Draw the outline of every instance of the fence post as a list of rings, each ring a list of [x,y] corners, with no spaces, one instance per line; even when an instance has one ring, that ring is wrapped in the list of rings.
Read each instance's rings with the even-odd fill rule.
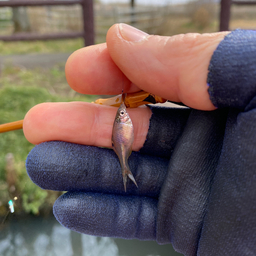
[[[131,25],[133,25],[134,26],[136,22],[135,19],[135,14],[136,16],[135,11],[135,0],[131,0]]]
[[[229,30],[230,13],[231,7],[231,1],[233,0],[221,0],[221,4],[220,17],[220,25],[219,30],[221,31],[225,31]]]
[[[85,46],[92,45],[94,44],[94,21],[93,4],[93,0],[83,0],[82,6],[83,14],[83,34],[84,42]]]

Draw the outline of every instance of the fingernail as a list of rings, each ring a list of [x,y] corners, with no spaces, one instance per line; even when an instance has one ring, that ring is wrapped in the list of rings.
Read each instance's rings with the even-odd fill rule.
[[[148,34],[138,29],[126,24],[122,23],[120,23],[119,26],[120,33],[121,35],[125,40],[135,42],[139,42],[146,38],[148,35]]]

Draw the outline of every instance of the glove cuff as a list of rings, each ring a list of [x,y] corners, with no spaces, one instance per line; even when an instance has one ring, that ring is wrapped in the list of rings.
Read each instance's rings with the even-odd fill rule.
[[[225,107],[232,107],[242,109],[244,109],[256,94],[256,84],[255,80],[256,74],[256,31],[250,30],[235,30],[226,36],[220,43],[214,53],[210,62],[207,82],[209,86],[209,92],[212,103],[218,108]]]

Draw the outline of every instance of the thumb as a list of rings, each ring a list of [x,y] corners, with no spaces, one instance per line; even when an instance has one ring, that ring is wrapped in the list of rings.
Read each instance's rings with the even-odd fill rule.
[[[115,63],[127,77],[131,81],[139,87],[144,90],[175,102],[182,102],[188,106],[196,109],[205,110],[213,110],[215,108],[210,100],[208,92],[207,79],[208,68],[212,54],[220,42],[228,32],[215,33],[211,34],[193,34],[179,35],[168,37],[149,35],[126,24],[116,24],[109,29],[107,36],[107,46],[111,57]]]

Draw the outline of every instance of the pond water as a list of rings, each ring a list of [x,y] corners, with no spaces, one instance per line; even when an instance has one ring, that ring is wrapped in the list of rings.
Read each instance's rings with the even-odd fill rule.
[[[65,228],[58,223],[53,216],[45,218],[31,216],[27,217],[19,218],[13,214],[9,215],[7,221],[0,228],[0,256],[174,256],[183,255],[174,251],[171,245],[159,245],[153,241],[148,241],[128,240],[107,238],[95,237],[77,233]]]

